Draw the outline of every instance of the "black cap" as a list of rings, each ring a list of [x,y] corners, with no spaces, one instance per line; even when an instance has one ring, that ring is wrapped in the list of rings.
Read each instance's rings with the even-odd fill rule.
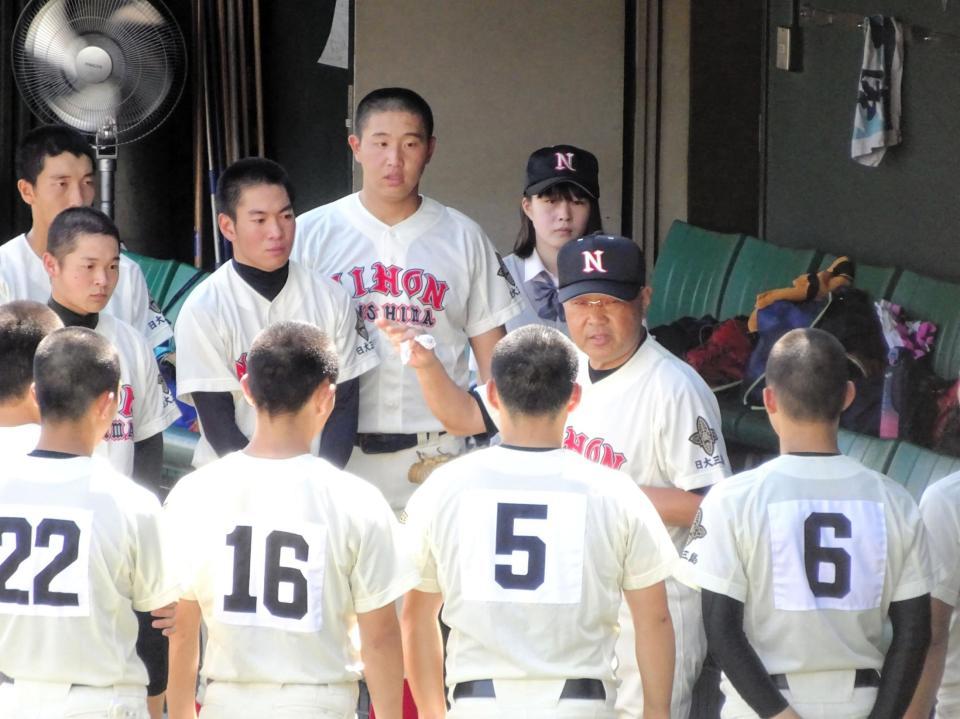
[[[565,302],[583,294],[595,293],[608,295],[624,300],[632,300],[637,297],[645,282],[645,264],[641,248],[630,239],[620,236],[594,234],[565,244],[558,253],[559,301]]]
[[[575,185],[583,190],[591,197],[595,199],[599,198],[598,165],[597,159],[592,153],[571,145],[558,145],[537,149],[528,159],[526,171],[526,183],[524,194],[528,196],[536,195],[557,184],[568,183]]]

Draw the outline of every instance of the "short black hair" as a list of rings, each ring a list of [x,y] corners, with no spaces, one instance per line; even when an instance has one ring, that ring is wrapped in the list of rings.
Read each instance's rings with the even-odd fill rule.
[[[231,164],[221,175],[217,184],[216,196],[217,211],[236,221],[236,210],[244,190],[249,187],[263,185],[275,185],[284,187],[292,206],[295,199],[294,188],[285,169],[278,163],[262,157],[252,157],[239,160]]]
[[[766,366],[766,382],[775,392],[778,405],[786,415],[795,420],[815,422],[836,422],[843,410],[849,373],[846,352],[838,339],[829,333],[818,329],[802,328],[791,330],[775,343],[769,355]]]
[[[434,118],[430,106],[424,98],[412,90],[400,87],[387,87],[371,91],[358,104],[355,116],[356,135],[362,136],[364,127],[370,115],[381,112],[405,112],[418,116],[423,123],[427,140],[433,136],[434,126]]]
[[[257,409],[271,415],[293,414],[299,411],[324,381],[336,382],[338,371],[338,359],[326,335],[315,325],[299,321],[282,321],[270,325],[257,335],[247,355],[247,369],[249,389]]]
[[[33,185],[42,171],[46,157],[55,157],[67,152],[79,157],[86,156],[94,166],[95,155],[92,146],[84,136],[72,128],[62,125],[43,125],[28,132],[18,145],[15,155],[15,167],[18,179],[23,179]]]
[[[534,324],[519,328],[508,334],[497,343],[492,354],[491,371],[500,400],[508,412],[530,416],[554,416],[562,410],[571,397],[578,372],[578,360],[576,350],[571,341],[558,330],[541,325]]]
[[[61,211],[54,219],[48,231],[47,251],[59,261],[75,249],[77,240],[80,235],[104,235],[112,237],[117,241],[119,250],[120,237],[118,228],[108,216],[99,210],[89,207],[73,207]]]
[[[41,341],[36,352],[33,365],[37,400],[40,409],[41,421],[66,422],[79,420],[87,413],[92,403],[105,392],[118,392],[120,376],[120,361],[116,350],[106,338],[90,329],[79,327],[68,327],[54,331]]]
[[[571,183],[564,182],[553,185],[537,195],[552,200],[564,199],[568,201],[583,200],[590,202],[590,212],[586,227],[583,233],[584,236],[596,233],[603,233],[602,218],[598,199],[590,196],[584,189]],[[536,246],[536,233],[532,222],[521,207],[520,214],[521,225],[514,246],[514,254],[523,259],[531,256]],[[526,198],[531,199],[530,195],[523,194]]]
[[[0,379],[0,404],[20,399],[25,395],[33,379],[33,361],[38,345],[50,333],[63,326],[58,316],[50,309],[41,303],[25,300],[19,300],[0,305]]]

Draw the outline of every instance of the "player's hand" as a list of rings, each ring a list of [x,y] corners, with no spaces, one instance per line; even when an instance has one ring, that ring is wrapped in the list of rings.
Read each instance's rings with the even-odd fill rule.
[[[802,719],[796,711],[789,707],[787,708],[770,719]]]
[[[388,339],[395,350],[399,353],[404,342],[407,342],[410,350],[410,359],[407,365],[415,370],[425,368],[438,361],[434,351],[424,347],[413,339],[423,333],[412,327],[385,319],[380,317],[375,323],[383,335]]]
[[[154,618],[151,624],[153,628],[162,630],[163,636],[169,636],[176,631],[175,620],[175,615],[176,603],[174,602],[155,610],[151,611],[151,616]]]

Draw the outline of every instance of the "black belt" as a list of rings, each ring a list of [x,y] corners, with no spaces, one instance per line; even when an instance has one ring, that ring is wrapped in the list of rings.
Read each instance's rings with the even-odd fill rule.
[[[878,671],[874,669],[857,669],[855,675],[854,688],[876,687],[880,687],[880,675]],[[783,691],[788,691],[790,688],[785,674],[775,674],[770,676],[777,689]]]
[[[377,454],[390,453],[412,448],[419,444],[418,433],[405,434],[362,433],[357,433],[354,444],[367,454]],[[447,433],[440,431],[435,434],[442,435]]]
[[[603,681],[596,679],[579,678],[581,679],[566,679],[559,699],[577,699],[598,700],[602,701],[606,699],[606,693]],[[457,683],[452,691],[454,700],[473,698],[496,698],[493,679],[483,679]]]

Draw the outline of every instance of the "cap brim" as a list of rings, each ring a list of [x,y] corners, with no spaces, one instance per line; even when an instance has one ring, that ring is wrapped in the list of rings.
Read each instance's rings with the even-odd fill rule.
[[[558,292],[558,298],[562,303],[586,294],[602,294],[614,297],[621,300],[630,301],[636,298],[642,289],[642,285],[633,283],[627,283],[601,279],[592,279],[588,280],[582,280],[560,288]]]
[[[599,193],[572,178],[562,177],[552,177],[528,186],[523,193],[529,196],[537,195],[553,186],[560,184],[571,184],[577,186],[589,195],[592,199],[597,199]]]

